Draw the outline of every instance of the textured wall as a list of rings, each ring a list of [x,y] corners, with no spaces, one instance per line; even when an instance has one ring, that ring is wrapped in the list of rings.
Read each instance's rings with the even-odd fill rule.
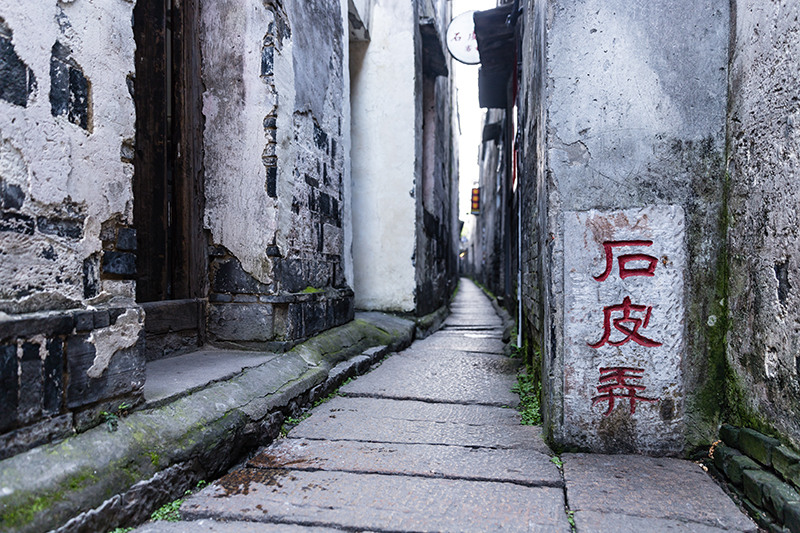
[[[800,132],[800,38],[796,30],[800,7],[794,2],[764,2],[741,0],[734,2],[736,9],[730,81],[732,97],[729,116],[730,190],[729,213],[729,258],[730,264],[728,362],[734,370],[728,401],[739,424],[771,426],[789,437],[797,447],[800,443],[800,330],[798,326],[800,301],[797,290],[800,284],[800,236],[798,232]]]
[[[686,215],[686,305],[682,312],[688,333],[686,349],[672,354],[680,363],[686,394],[673,408],[681,423],[673,426],[676,434],[665,440],[663,453],[676,453],[675,436],[690,443],[707,441],[716,429],[716,400],[704,396],[712,380],[708,370],[718,348],[705,328],[720,311],[717,287],[723,237],[721,226],[723,202],[727,57],[729,18],[728,4],[674,0],[661,3],[564,0],[549,2],[546,34],[547,66],[544,83],[546,116],[544,187],[537,192],[547,198],[547,224],[548,256],[543,259],[553,278],[544,282],[546,315],[544,334],[546,429],[558,444],[581,447],[587,444],[570,440],[564,425],[583,422],[563,419],[565,364],[564,329],[565,277],[572,267],[564,242],[563,215],[567,212],[606,211],[653,206],[680,206]],[[626,438],[626,426],[619,424],[620,440],[607,439],[598,449],[613,451],[659,450]],[[596,388],[596,381],[582,384],[587,390]],[[537,143],[535,134],[525,142]]]
[[[117,227],[132,224],[131,166],[134,108],[125,77],[133,71],[132,5],[126,2],[100,6],[85,2],[65,3],[47,2],[32,9],[28,2],[0,2],[0,61],[4,62],[0,85],[0,246],[3,255],[0,265],[0,298],[2,310],[13,312],[77,306],[82,299],[96,296],[102,291],[132,295],[132,281],[100,281],[101,228],[116,238]]]
[[[0,1],[0,405],[0,458],[99,423],[101,410],[113,411],[121,403],[134,404],[141,400],[145,364],[139,343],[144,315],[133,302],[136,236],[132,226],[132,197],[134,110],[132,95],[135,44],[131,24],[133,4],[128,2],[30,2]]]
[[[412,2],[394,2],[385,0],[375,2],[371,10],[370,43],[353,43],[351,57],[353,225],[354,289],[358,308],[409,312],[415,309],[414,291],[416,286],[414,265],[416,208],[415,185],[417,158],[416,142],[421,121],[417,114],[415,86],[417,68],[415,62],[415,10]]]

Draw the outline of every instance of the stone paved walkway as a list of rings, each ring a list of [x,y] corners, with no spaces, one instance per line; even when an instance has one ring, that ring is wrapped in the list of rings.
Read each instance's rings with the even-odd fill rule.
[[[181,507],[184,523],[157,522],[143,526],[136,533],[195,532],[268,532],[378,531],[385,532],[462,531],[521,531],[569,533],[575,525],[578,532],[687,532],[757,531],[753,524],[697,465],[686,461],[629,456],[563,455],[563,474],[553,461],[537,427],[521,426],[515,406],[519,399],[511,392],[518,364],[503,355],[502,322],[483,293],[471,282],[463,280],[444,329],[384,361],[377,369],[340,389],[345,394],[315,408],[312,415],[249,462],[188,499]]]

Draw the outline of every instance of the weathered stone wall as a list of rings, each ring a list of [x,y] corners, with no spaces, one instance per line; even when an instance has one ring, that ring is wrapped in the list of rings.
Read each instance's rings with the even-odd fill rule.
[[[431,313],[448,303],[450,295],[455,288],[457,265],[457,241],[453,239],[453,226],[456,222],[454,200],[457,195],[454,172],[453,141],[451,131],[453,100],[453,89],[450,76],[449,56],[445,56],[444,34],[450,17],[447,2],[426,0],[419,7],[419,28],[417,54],[417,80],[423,83],[417,85],[417,104],[421,109],[420,123],[417,129],[418,151],[418,176],[416,180],[416,250],[414,256],[416,287],[415,291],[416,315],[421,316]]]
[[[555,444],[611,452],[638,452],[679,454],[694,443],[707,442],[715,433],[717,401],[713,396],[714,378],[710,371],[720,348],[715,342],[714,318],[720,316],[719,280],[724,274],[724,234],[722,230],[729,15],[728,4],[674,0],[667,3],[579,1],[547,2],[545,79],[528,78],[544,96],[534,96],[525,131],[528,154],[542,155],[536,133],[544,134],[545,159],[536,160],[537,203],[546,198],[545,226],[537,228],[547,243],[547,254],[540,257],[552,277],[542,280],[544,315],[542,346],[544,361],[545,430]],[[625,210],[655,207],[685,212],[685,228],[660,246],[653,243],[656,281],[673,276],[666,251],[671,245],[685,246],[685,301],[681,284],[675,284],[669,297],[653,296],[652,301],[630,302],[642,306],[637,327],[648,333],[670,337],[669,353],[663,353],[667,344],[644,351],[642,340],[610,339],[618,345],[601,344],[590,361],[580,355],[604,333],[603,314],[624,303],[621,296],[640,281],[639,273],[628,282],[620,271],[619,300],[605,300],[600,282],[585,287],[596,294],[597,313],[589,316],[578,337],[565,338],[577,315],[568,312],[566,277],[583,276],[580,251],[565,245],[565,216],[614,221],[609,233],[597,225],[580,245],[592,251],[597,275],[603,270],[605,240],[657,240],[659,232],[677,230],[677,219],[670,216],[647,219],[646,209],[631,220]],[[622,401],[604,403],[599,388],[608,378],[601,369],[609,366],[634,368],[642,378],[624,378],[634,385],[648,387],[645,396],[657,402]],[[568,407],[584,398],[592,404],[589,415],[567,417]],[[585,381],[570,379],[575,364],[592,366]],[[658,362],[663,357],[670,358],[673,376],[668,380]],[[529,1],[529,18],[541,17],[543,6]],[[536,99],[541,98],[548,115],[542,117],[536,110]],[[634,246],[621,254],[647,254]],[[536,55],[530,55],[531,71],[537,71]],[[678,307],[677,323],[665,323]],[[674,335],[685,335],[685,343],[673,341]],[[663,434],[661,420],[670,426],[669,434]],[[535,126],[531,121],[544,118],[545,123]],[[589,336],[590,325],[597,338]]]
[[[132,224],[132,197],[134,110],[132,95],[134,43],[131,25],[133,3],[49,2],[40,3],[1,1],[0,6],[0,355],[0,392],[3,407],[0,422],[0,458],[99,423],[102,410],[113,412],[122,404],[135,405],[140,399],[145,372],[140,343],[143,314],[133,301],[136,239]]]
[[[344,228],[350,213],[344,209],[347,184],[346,151],[349,139],[345,113],[347,54],[342,4],[334,0],[310,4],[302,2],[256,4],[242,0],[206,3],[202,10],[202,27],[205,132],[206,224],[212,235],[209,333],[215,341],[247,346],[269,346],[274,342],[296,341],[352,319],[352,293],[345,278]]]
[[[503,189],[509,186],[506,182],[505,139],[505,109],[487,109],[484,119],[484,138],[490,131],[492,139],[484,139],[479,154],[480,215],[476,215],[472,233],[469,237],[470,241],[475,243],[475,254],[470,259],[470,272],[475,279],[495,295],[502,298],[505,294],[504,277],[504,262],[505,254],[503,237],[505,228],[503,222],[506,211]]]
[[[734,1],[735,30],[732,39],[728,128],[730,187],[728,245],[730,271],[727,363],[733,372],[718,375],[724,385],[733,423],[761,429],[777,430],[790,439],[795,446],[800,445],[800,332],[798,325],[800,302],[800,235],[798,231],[798,159],[800,153],[800,38],[796,30],[800,9],[795,2]]]

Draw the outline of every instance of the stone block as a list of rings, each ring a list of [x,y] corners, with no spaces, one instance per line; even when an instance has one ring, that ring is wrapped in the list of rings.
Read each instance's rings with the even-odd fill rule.
[[[7,183],[0,180],[0,192],[2,193],[1,204],[3,208],[10,209],[21,209],[24,203],[25,197],[24,191],[19,185]]]
[[[92,311],[85,311],[75,314],[75,330],[81,333],[91,331],[94,327],[94,315]]]
[[[103,273],[124,276],[134,276],[136,273],[136,255],[131,253],[111,251],[104,251],[102,258],[102,267]]]
[[[772,458],[772,467],[786,479],[790,468],[795,465],[800,464],[800,454],[785,446],[779,446],[773,449]]]
[[[57,439],[63,439],[73,433],[73,417],[71,412],[61,416],[43,420],[39,422],[0,436],[0,460],[4,459]]]
[[[771,466],[772,451],[781,444],[778,440],[767,436],[748,428],[744,428],[739,431],[738,449],[758,462],[766,466]]]
[[[107,310],[103,310],[99,311],[95,311],[93,316],[94,324],[94,328],[97,329],[108,327],[111,323],[109,313]]]
[[[30,424],[40,419],[43,405],[43,390],[44,380],[42,360],[40,354],[40,344],[25,341],[22,345],[22,358],[20,362],[20,382],[18,415],[20,424]]]
[[[212,283],[212,291],[219,293],[246,294],[260,294],[269,292],[269,286],[260,282],[243,270],[239,261],[234,258],[228,258],[215,261],[212,267],[213,274]]]
[[[214,304],[210,305],[209,326],[209,332],[216,340],[231,341],[269,341],[274,337],[273,318],[273,310],[270,304],[256,303],[258,304]]]
[[[785,479],[789,482],[793,484],[796,488],[800,489],[800,463],[788,467],[784,475]]]
[[[355,364],[356,368],[358,374],[363,374],[369,370],[371,363],[371,357],[364,355],[360,355],[352,358],[351,361]]]
[[[800,503],[791,503],[784,507],[784,526],[792,533],[800,533]]]
[[[740,428],[728,424],[724,424],[720,427],[719,434],[720,439],[727,445],[734,448],[738,448],[738,441]]]
[[[14,105],[26,107],[30,95],[36,87],[35,76],[29,67],[23,62],[14,49],[9,31],[0,37],[0,98]]]
[[[298,259],[285,259],[281,261],[279,271],[281,284],[284,291],[291,293],[301,292],[309,285],[307,277],[304,270],[302,261]]]
[[[0,232],[9,232],[33,235],[35,227],[35,222],[33,218],[27,215],[11,212],[8,212],[0,214]]]
[[[748,457],[743,455],[733,455],[725,465],[724,470],[725,474],[731,481],[735,485],[741,487],[743,482],[743,473],[750,470],[760,470],[761,467],[754,461]]]
[[[3,407],[0,410],[0,432],[6,431],[16,423],[17,418],[18,398],[19,386],[17,348],[15,344],[0,346],[0,403]]]
[[[767,481],[763,483],[762,491],[764,507],[778,519],[782,524],[784,521],[784,513],[786,506],[792,503],[800,503],[800,494],[787,484],[781,481],[776,476],[768,475],[773,476]]]
[[[309,337],[328,329],[329,325],[327,311],[327,302],[322,301],[318,302],[307,302],[302,304],[303,310],[304,336]]]
[[[37,227],[41,233],[71,239],[81,239],[83,232],[83,219],[73,219],[51,218],[40,216],[37,219]]]
[[[63,382],[64,378],[63,373],[64,368],[63,359],[63,350],[64,342],[62,338],[56,337],[48,341],[46,346],[47,350],[47,355],[44,362],[43,410],[44,416],[52,416],[60,414],[63,402]]]
[[[719,471],[724,472],[727,465],[733,457],[743,455],[739,451],[734,448],[724,445],[719,445],[714,449],[713,460],[715,465]]]
[[[745,470],[742,475],[743,489],[746,496],[752,503],[759,507],[766,507],[765,503],[767,502],[766,494],[767,490],[766,486],[780,482],[776,476],[768,472],[759,469],[757,470]]]
[[[133,251],[137,250],[137,236],[135,228],[120,227],[117,232],[116,247],[118,251]]]

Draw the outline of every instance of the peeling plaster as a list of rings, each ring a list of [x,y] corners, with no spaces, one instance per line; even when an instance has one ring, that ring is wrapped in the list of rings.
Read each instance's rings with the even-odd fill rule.
[[[90,336],[88,341],[95,345],[96,353],[92,366],[87,371],[87,375],[92,378],[100,378],[109,365],[112,358],[118,351],[132,347],[137,343],[142,325],[140,311],[133,309],[129,309],[119,317],[114,325],[96,330]]]

